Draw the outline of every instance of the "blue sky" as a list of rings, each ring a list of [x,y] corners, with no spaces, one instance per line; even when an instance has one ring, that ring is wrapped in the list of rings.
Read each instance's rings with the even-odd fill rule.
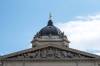
[[[43,27],[47,24],[49,12],[51,12],[53,17],[52,18],[52,19],[57,26],[57,23],[63,23],[72,21],[75,17],[80,16],[94,15],[95,14],[100,13],[100,0],[0,0],[0,53],[1,55],[11,53],[17,51],[18,51],[31,47],[31,43],[30,42],[35,34]]]

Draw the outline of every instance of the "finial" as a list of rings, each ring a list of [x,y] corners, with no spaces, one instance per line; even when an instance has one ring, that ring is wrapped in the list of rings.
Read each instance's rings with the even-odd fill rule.
[[[51,19],[52,16],[50,12],[49,14],[49,20],[47,26],[53,26],[53,23]]]
[[[49,14],[49,19],[50,21],[52,16],[50,12]]]

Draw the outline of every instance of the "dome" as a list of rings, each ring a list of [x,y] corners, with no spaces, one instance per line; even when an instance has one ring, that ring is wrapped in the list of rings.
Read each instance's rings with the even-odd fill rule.
[[[33,38],[33,40],[31,42],[33,47],[38,46],[43,44],[44,45],[48,44],[46,45],[50,44],[54,44],[57,45],[55,44],[64,46],[68,47],[69,45],[69,39],[68,41],[67,36],[64,35],[64,32],[61,32],[61,30],[55,26],[54,27],[53,23],[51,19],[49,19],[47,26],[44,27],[38,32],[36,34]]]
[[[49,20],[47,26],[46,26],[39,31],[39,35],[42,36],[44,36],[55,35],[53,36],[57,35],[61,35],[62,32],[59,30],[61,29],[59,29],[53,25],[53,24],[52,20]]]

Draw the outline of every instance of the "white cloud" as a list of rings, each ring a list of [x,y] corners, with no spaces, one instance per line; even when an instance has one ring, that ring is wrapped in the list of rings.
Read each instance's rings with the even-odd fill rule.
[[[64,30],[64,32],[68,37],[71,42],[70,45],[70,47],[82,50],[87,51],[87,49],[98,50],[100,50],[100,14],[92,16],[87,15],[89,16],[79,16],[75,17],[75,20],[61,23],[58,23],[57,25],[63,32]]]

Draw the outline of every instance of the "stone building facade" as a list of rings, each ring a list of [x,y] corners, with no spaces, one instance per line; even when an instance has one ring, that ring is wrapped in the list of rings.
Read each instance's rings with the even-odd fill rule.
[[[44,27],[38,32],[36,34],[33,38],[32,42],[31,40],[32,46],[32,48],[27,49],[13,53],[5,55],[0,57],[0,66],[100,66],[100,56],[93,54],[88,53],[86,52],[71,48],[69,46],[70,41],[68,39],[66,35],[64,35],[64,33],[60,31],[60,29],[55,26],[54,25],[52,20],[50,18],[47,25],[47,26]]]

